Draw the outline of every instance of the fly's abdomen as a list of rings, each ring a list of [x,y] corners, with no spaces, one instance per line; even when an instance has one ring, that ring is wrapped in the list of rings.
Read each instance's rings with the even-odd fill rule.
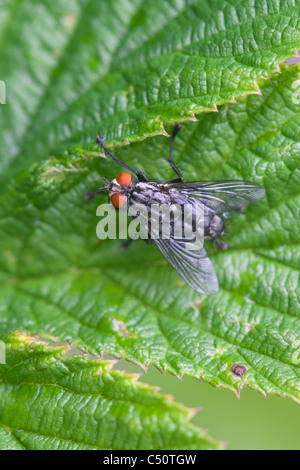
[[[207,240],[212,239],[216,239],[223,236],[225,232],[225,225],[223,220],[221,216],[216,214],[212,211],[208,211],[205,215],[204,220],[204,238]]]

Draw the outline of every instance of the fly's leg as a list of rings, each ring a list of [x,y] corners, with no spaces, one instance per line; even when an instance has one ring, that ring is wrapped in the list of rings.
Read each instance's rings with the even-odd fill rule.
[[[183,127],[179,124],[176,124],[174,127],[171,139],[170,152],[169,160],[170,165],[174,171],[175,171],[179,178],[182,183],[184,180],[183,176],[173,161],[173,152],[174,144],[176,137],[178,133],[182,128]]]
[[[126,251],[130,246],[133,241],[135,240],[132,239],[127,240],[126,242],[122,243],[121,248],[122,251]],[[151,239],[144,239],[142,240],[148,244],[150,244],[154,241]]]
[[[218,247],[223,251],[224,251],[228,248],[228,244],[226,242],[222,241],[220,242],[219,240],[215,240],[215,245],[216,243]]]
[[[86,193],[85,192],[84,199],[87,200],[92,199],[93,197],[101,192],[106,191],[106,193],[108,189],[107,185],[106,187],[99,188],[98,190],[94,191],[90,191]],[[108,184],[111,182],[103,176],[104,181]]]
[[[125,163],[120,160],[114,155],[113,155],[105,145],[104,142],[104,137],[100,136],[97,137],[97,142],[101,147],[104,151],[106,153],[119,165],[134,173],[138,178],[141,181],[148,181],[147,177],[144,173],[129,166]]]
[[[121,245],[121,249],[122,251],[126,251],[129,247],[131,244],[133,240],[131,239],[127,240],[127,241],[122,243]]]
[[[94,191],[90,191],[86,193],[85,192],[84,198],[85,200],[89,200],[93,198],[96,195],[103,191],[106,191],[106,188],[99,188],[98,190]]]

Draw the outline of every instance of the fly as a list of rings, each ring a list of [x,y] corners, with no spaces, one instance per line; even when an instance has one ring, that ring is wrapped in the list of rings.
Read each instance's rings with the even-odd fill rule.
[[[181,205],[190,204],[193,209],[200,207],[203,215],[204,240],[210,240],[216,243],[223,249],[227,247],[225,243],[219,241],[225,232],[225,221],[231,211],[242,211],[244,207],[258,201],[264,197],[266,191],[259,185],[249,181],[235,180],[185,182],[181,173],[173,161],[173,150],[175,138],[182,126],[176,124],[171,139],[169,163],[179,179],[174,182],[158,182],[150,181],[144,173],[127,165],[111,153],[104,143],[104,137],[98,137],[97,142],[101,147],[114,161],[137,177],[137,181],[133,179],[131,174],[127,172],[120,173],[116,178],[111,181],[105,178],[106,186],[95,191],[86,193],[85,199],[89,199],[102,191],[107,192],[114,208],[120,209],[127,203],[128,207],[134,204],[143,204],[148,208],[152,204],[177,204]],[[218,280],[212,263],[208,257],[204,247],[202,246],[195,250],[188,249],[188,240],[184,237],[178,240],[172,233],[168,239],[161,237],[153,240],[167,260],[190,287],[201,294],[214,295],[219,289]],[[145,228],[149,231],[148,221],[144,221]]]

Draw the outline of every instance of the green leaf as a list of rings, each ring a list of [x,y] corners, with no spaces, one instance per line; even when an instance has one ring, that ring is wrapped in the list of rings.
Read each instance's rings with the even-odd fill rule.
[[[158,394],[155,388],[137,382],[139,375],[126,373],[111,369],[114,363],[96,358],[89,358],[85,355],[71,355],[71,346],[57,344],[55,338],[39,339],[17,330],[7,340],[7,365],[0,365],[0,449],[65,449],[70,450],[81,449],[217,449],[222,446],[188,421],[197,410],[188,409],[173,402],[170,396]]]
[[[76,143],[95,142],[95,136],[100,133],[106,136],[108,145],[123,144],[166,133],[163,125],[195,119],[195,113],[216,110],[216,106],[251,93],[259,93],[258,80],[267,77],[278,69],[278,63],[293,55],[300,46],[299,20],[300,6],[299,0],[229,0],[194,0],[187,2],[176,0],[165,0],[155,3],[151,0],[64,0],[42,0],[5,1],[0,10],[0,69],[7,88],[7,105],[0,111],[0,138],[3,148],[1,169],[11,166],[11,171],[28,166],[29,162],[45,159],[45,150],[56,153]]]
[[[206,381],[214,386],[232,389],[237,393],[246,385],[266,395],[272,393],[300,400],[300,374],[298,360],[300,333],[299,251],[300,231],[299,107],[292,87],[299,76],[299,66],[291,66],[262,85],[263,97],[249,96],[239,103],[223,106],[218,114],[201,115],[198,123],[187,123],[178,137],[174,156],[187,180],[241,178],[258,182],[266,188],[266,198],[233,217],[228,229],[228,251],[222,252],[211,246],[209,252],[220,282],[220,293],[211,297],[200,296],[186,285],[154,246],[147,246],[142,241],[136,242],[125,252],[121,250],[119,241],[98,240],[95,233],[97,204],[107,201],[103,195],[88,202],[83,200],[84,193],[99,186],[99,170],[107,177],[114,177],[119,168],[108,159],[83,157],[80,146],[71,153],[19,174],[0,199],[0,278],[2,285],[0,296],[0,332],[4,338],[9,330],[28,329],[35,334],[42,332],[54,335],[96,354],[105,351],[146,367],[151,361],[159,368],[180,376],[186,374]],[[174,176],[167,163],[169,139],[158,137],[117,150],[117,155],[126,162],[139,168],[155,179],[170,179]],[[232,371],[233,365],[241,365],[247,370],[241,377]]]

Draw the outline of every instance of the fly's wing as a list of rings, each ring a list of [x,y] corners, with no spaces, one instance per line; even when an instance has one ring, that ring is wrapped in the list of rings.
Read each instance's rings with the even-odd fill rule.
[[[135,207],[138,209],[138,218],[141,225],[148,232],[148,236],[153,238],[157,246],[167,260],[176,270],[188,285],[198,292],[202,294],[210,295],[215,294],[218,290],[218,281],[212,264],[207,255],[201,243],[198,247],[193,246],[192,250],[188,248],[190,241],[188,238],[175,238],[172,235],[168,237],[167,228],[169,227],[162,228],[162,233],[153,227],[152,221],[159,218],[157,213],[151,212],[151,230],[149,226],[149,215],[148,208],[142,204]],[[187,233],[186,226],[183,233]],[[136,216],[133,212],[131,215]]]
[[[214,268],[203,247],[197,250],[190,251],[186,247],[185,241],[172,238],[168,239],[162,239],[154,240],[159,249],[168,261],[176,270],[186,283],[196,291],[202,294],[211,295],[217,293],[219,288],[218,281]]]
[[[204,181],[188,183],[171,183],[171,186],[181,191],[181,193],[187,196],[192,197],[201,202],[207,207],[217,213],[233,210],[238,210],[246,206],[256,202],[263,198],[265,195],[265,190],[259,185],[250,181],[238,180],[226,180],[222,181]]]

